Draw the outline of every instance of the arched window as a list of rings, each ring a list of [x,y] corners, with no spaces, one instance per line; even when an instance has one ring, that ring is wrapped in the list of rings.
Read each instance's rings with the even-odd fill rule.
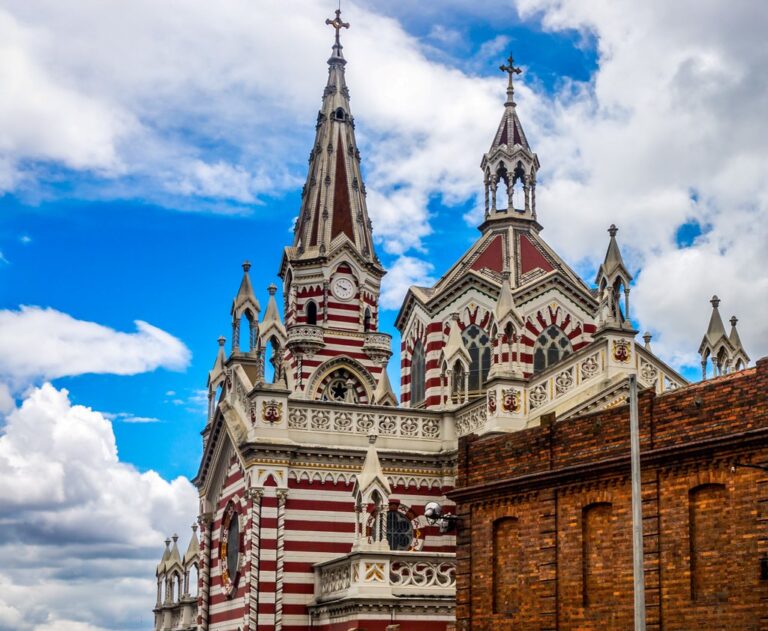
[[[423,345],[421,341],[417,341],[414,346],[411,359],[410,383],[411,401],[411,406],[417,405],[423,402],[425,398],[425,354]]]
[[[387,539],[391,550],[406,551],[410,549],[413,539],[413,528],[411,522],[404,513],[396,509],[390,509],[387,514]]]
[[[470,355],[471,361],[469,373],[469,382],[468,387],[470,395],[478,393],[481,389],[490,368],[492,351],[490,338],[486,331],[473,324],[466,327],[462,334],[463,341]]]
[[[340,107],[335,110],[335,118],[338,120],[344,120],[345,116],[345,112],[344,112],[343,108]]]
[[[306,317],[306,323],[310,325],[317,325],[317,306],[315,302],[310,300],[306,303],[305,307]]]
[[[727,509],[727,494],[725,486],[718,484],[704,484],[689,491],[689,531],[690,553],[691,599],[697,601],[714,601],[727,599],[729,574],[728,570],[730,541],[728,530],[729,517]]]
[[[364,314],[363,325],[364,323],[364,331],[366,332],[370,331],[371,327],[371,313],[370,308],[366,307]]]
[[[195,563],[190,567],[189,572],[189,583],[187,591],[188,595],[194,597],[198,595],[199,580],[199,576],[198,565]]]
[[[568,356],[572,351],[572,346],[570,340],[563,330],[555,325],[551,325],[540,334],[535,343],[533,357],[534,355],[534,372],[539,372],[557,363],[562,359]]]

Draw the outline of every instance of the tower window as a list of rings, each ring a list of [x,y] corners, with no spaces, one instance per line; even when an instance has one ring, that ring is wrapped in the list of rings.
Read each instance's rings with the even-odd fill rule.
[[[553,324],[539,335],[535,343],[533,356],[534,362],[534,372],[539,372],[549,367],[554,365],[572,353],[572,346],[570,340],[563,330]]]
[[[423,345],[421,341],[417,341],[413,349],[411,360],[411,370],[410,374],[411,380],[411,406],[417,405],[423,402],[425,397],[425,354]]]
[[[491,361],[491,345],[489,335],[481,328],[474,324],[465,328],[462,334],[463,341],[470,355],[471,360],[468,387],[470,394],[479,392],[487,377]]]
[[[305,308],[306,312],[306,323],[310,325],[317,325],[317,304],[313,301],[308,301]]]
[[[370,308],[366,307],[364,314],[364,322],[363,320],[364,327],[364,331],[367,332],[371,330],[371,313]]]
[[[338,107],[340,108],[337,108],[334,115],[337,120],[342,120],[342,122],[345,118],[345,113],[343,109],[344,108]]]

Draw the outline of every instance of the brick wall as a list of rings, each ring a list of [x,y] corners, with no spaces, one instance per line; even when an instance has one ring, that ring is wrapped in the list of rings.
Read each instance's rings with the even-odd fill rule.
[[[632,560],[628,409],[627,405],[541,427],[486,438],[466,437],[459,442],[459,484],[452,494],[461,523],[458,535],[457,620],[458,629],[625,630],[633,626]],[[734,462],[768,464],[768,359],[763,359],[756,367],[661,395],[641,392],[640,411],[644,545],[648,628],[685,631],[696,629],[768,630],[768,581],[760,578],[760,558],[768,553],[768,473],[748,468],[730,469]]]

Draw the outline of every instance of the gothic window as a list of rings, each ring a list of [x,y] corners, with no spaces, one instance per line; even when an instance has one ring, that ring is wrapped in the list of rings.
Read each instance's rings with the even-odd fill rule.
[[[463,341],[470,355],[471,361],[469,373],[469,382],[468,387],[470,394],[477,393],[481,390],[483,384],[487,376],[491,362],[491,341],[488,333],[476,325],[473,324],[466,327],[462,334]]]
[[[411,406],[417,405],[423,402],[425,397],[425,354],[423,345],[421,341],[417,341],[414,346],[411,359],[411,370],[410,374],[411,382]]]
[[[613,540],[612,504],[604,502],[600,502],[585,507],[582,511],[582,575],[583,603],[585,607],[608,604],[611,600],[614,587],[613,562]]]
[[[535,343],[533,356],[534,360],[534,372],[539,372],[557,363],[569,355],[572,351],[572,346],[570,340],[563,330],[555,325],[551,325],[540,334]]]
[[[371,313],[370,308],[366,307],[364,314],[364,322],[363,320],[364,327],[364,331],[366,332],[370,331],[371,327]]]
[[[725,600],[727,596],[729,538],[728,529],[727,494],[724,486],[720,484],[704,484],[689,491],[689,531],[690,553],[691,599],[697,601]]]
[[[236,513],[231,518],[228,530],[227,541],[227,548],[226,555],[227,567],[232,581],[234,582],[238,566],[239,552],[239,519]]]
[[[317,306],[315,302],[310,300],[306,304],[305,308],[306,316],[306,323],[310,325],[317,325]]]
[[[396,509],[390,509],[387,514],[387,539],[391,550],[399,550],[401,551],[410,550],[413,538],[413,530],[411,522],[405,514]]]
[[[343,108],[340,107],[336,109],[335,113],[335,117],[337,120],[341,120],[343,121],[345,117],[345,113],[343,109]]]
[[[493,612],[501,614],[513,614],[519,607],[519,595],[518,582],[523,565],[521,561],[521,551],[518,523],[518,519],[511,516],[496,520],[493,524],[493,553],[492,557],[493,571]]]

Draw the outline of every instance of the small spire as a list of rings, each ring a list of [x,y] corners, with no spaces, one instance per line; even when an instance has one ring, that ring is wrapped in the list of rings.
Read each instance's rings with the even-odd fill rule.
[[[453,313],[451,317],[448,339],[443,351],[446,360],[451,368],[458,356],[463,358],[465,366],[471,365],[471,357],[462,339],[458,313]]]
[[[749,358],[740,339],[737,329],[738,318],[735,315],[730,318],[731,330],[728,338],[733,348],[734,368],[737,366],[739,358],[745,367],[748,364]]]
[[[514,65],[514,59],[511,53],[507,60],[507,64],[500,64],[499,69],[503,72],[509,73],[508,74],[507,101],[505,105],[515,106],[514,97],[514,91],[513,78],[515,74],[522,74],[522,69]]]
[[[268,286],[269,298],[264,318],[261,324],[261,332],[263,339],[267,340],[270,336],[274,327],[280,342],[285,342],[287,335],[286,331],[279,314],[277,303],[275,296],[277,289],[276,285],[273,283]]]
[[[217,341],[219,346],[216,358],[213,366],[208,375],[208,386],[209,388],[216,383],[224,372],[226,360],[224,346],[227,339],[222,336],[220,336]]]
[[[397,399],[392,388],[387,372],[386,366],[384,366],[378,381],[377,386],[374,392],[373,399],[374,404],[379,405],[386,405],[397,406]]]

